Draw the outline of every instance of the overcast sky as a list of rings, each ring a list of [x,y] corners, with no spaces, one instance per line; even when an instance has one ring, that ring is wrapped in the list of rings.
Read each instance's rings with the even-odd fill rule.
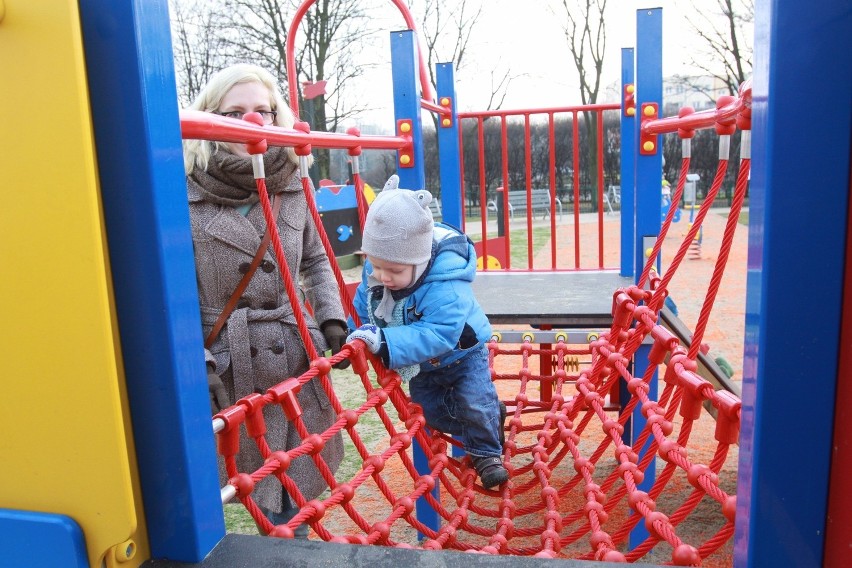
[[[502,108],[506,109],[571,105],[579,103],[577,75],[559,22],[549,11],[550,0],[528,0],[522,3],[512,0],[487,0],[487,7],[476,29],[467,65],[456,71],[458,110],[481,110],[486,108],[491,87],[491,70],[510,68],[512,75],[518,75],[512,83]],[[663,9],[664,50],[664,75],[689,72],[690,29],[684,10],[691,8],[692,0],[659,0],[655,1],[609,0],[607,7],[607,52],[603,74],[603,87],[620,80],[621,48],[635,46],[637,9],[657,6]],[[364,92],[380,110],[361,120],[393,125],[390,67],[388,63],[369,73],[364,82]],[[402,20],[390,6],[380,11],[389,15],[388,32],[402,27]]]

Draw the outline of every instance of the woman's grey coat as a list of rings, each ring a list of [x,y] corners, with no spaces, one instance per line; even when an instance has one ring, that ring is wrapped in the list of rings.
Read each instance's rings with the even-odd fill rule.
[[[206,355],[227,388],[231,403],[253,392],[263,393],[270,387],[291,377],[299,376],[308,369],[308,360],[273,252],[268,249],[237,306]],[[265,228],[262,206],[256,203],[246,217],[232,207],[204,201],[196,182],[190,177],[188,181],[188,196],[203,328],[205,339],[259,247]],[[317,350],[321,356],[328,346],[318,326],[329,320],[345,321],[338,287],[316,228],[310,215],[295,164],[294,173],[282,194],[283,199],[277,223],[288,265],[294,282],[300,282],[301,301],[307,298],[314,312],[313,317],[303,310]],[[323,432],[337,419],[318,378],[302,386],[298,399],[303,411],[302,418],[309,432]],[[279,405],[269,405],[264,413],[268,430],[266,438],[273,451],[290,449],[302,443],[295,428],[286,420]],[[294,461],[288,471],[308,501],[316,497],[327,487],[309,457],[303,456]],[[275,512],[282,510],[282,488],[276,479],[267,479],[256,487],[253,496],[259,504]],[[240,448],[237,461],[239,472],[252,472],[264,463],[254,443],[241,427]],[[343,457],[342,437],[337,435],[325,445],[322,455],[334,472]],[[224,470],[220,466],[220,483],[225,484]]]

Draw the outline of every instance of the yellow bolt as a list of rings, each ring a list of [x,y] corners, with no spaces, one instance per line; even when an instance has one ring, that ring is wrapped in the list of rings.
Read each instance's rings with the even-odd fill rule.
[[[597,333],[591,332],[587,335],[587,341],[590,343],[594,341],[598,340],[599,336]]]
[[[630,107],[626,109],[626,114],[629,116],[634,116],[636,111],[635,112],[635,107]]]
[[[628,94],[633,94],[635,91],[635,86],[632,84],[628,84],[625,89]]]
[[[135,556],[136,552],[136,543],[131,539],[129,539],[124,542],[114,547],[114,555],[117,562],[122,563],[132,560]]]
[[[643,145],[643,150],[647,152],[651,152],[655,150],[655,146],[654,142],[650,141],[646,141]]]
[[[649,258],[651,255],[653,251],[653,249],[654,248],[650,247],[646,249],[645,250],[645,258]]]
[[[400,130],[402,133],[406,133],[410,132],[411,128],[411,124],[407,122],[404,122],[400,124]]]
[[[646,117],[650,117],[655,116],[656,112],[654,107],[650,105],[646,105],[643,110],[644,114]]]
[[[448,97],[443,97],[441,100],[441,105],[444,106],[448,106],[450,105],[450,101]]]
[[[442,125],[445,127],[447,127],[451,126],[451,119],[447,118],[444,118],[442,121]]]
[[[411,157],[408,155],[402,155],[400,158],[400,163],[403,165],[408,165],[411,161]]]

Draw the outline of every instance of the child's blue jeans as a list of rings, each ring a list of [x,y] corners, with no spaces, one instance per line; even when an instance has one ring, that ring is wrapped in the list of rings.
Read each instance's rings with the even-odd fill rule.
[[[497,434],[503,426],[500,422],[499,400],[490,375],[487,347],[483,345],[472,349],[468,355],[442,368],[418,374],[409,382],[409,390],[412,401],[421,405],[429,427],[459,437],[467,453],[473,456],[501,456],[503,451]]]

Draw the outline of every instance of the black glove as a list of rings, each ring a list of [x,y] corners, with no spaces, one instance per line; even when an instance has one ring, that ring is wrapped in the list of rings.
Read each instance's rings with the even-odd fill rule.
[[[337,320],[330,320],[322,323],[322,331],[328,345],[332,354],[337,354],[346,342],[347,328],[343,323]],[[343,359],[332,367],[336,369],[347,369],[350,365],[349,359]]]
[[[215,414],[230,406],[227,391],[220,377],[215,372],[211,365],[207,365],[207,374],[209,391],[211,408],[211,413]]]

